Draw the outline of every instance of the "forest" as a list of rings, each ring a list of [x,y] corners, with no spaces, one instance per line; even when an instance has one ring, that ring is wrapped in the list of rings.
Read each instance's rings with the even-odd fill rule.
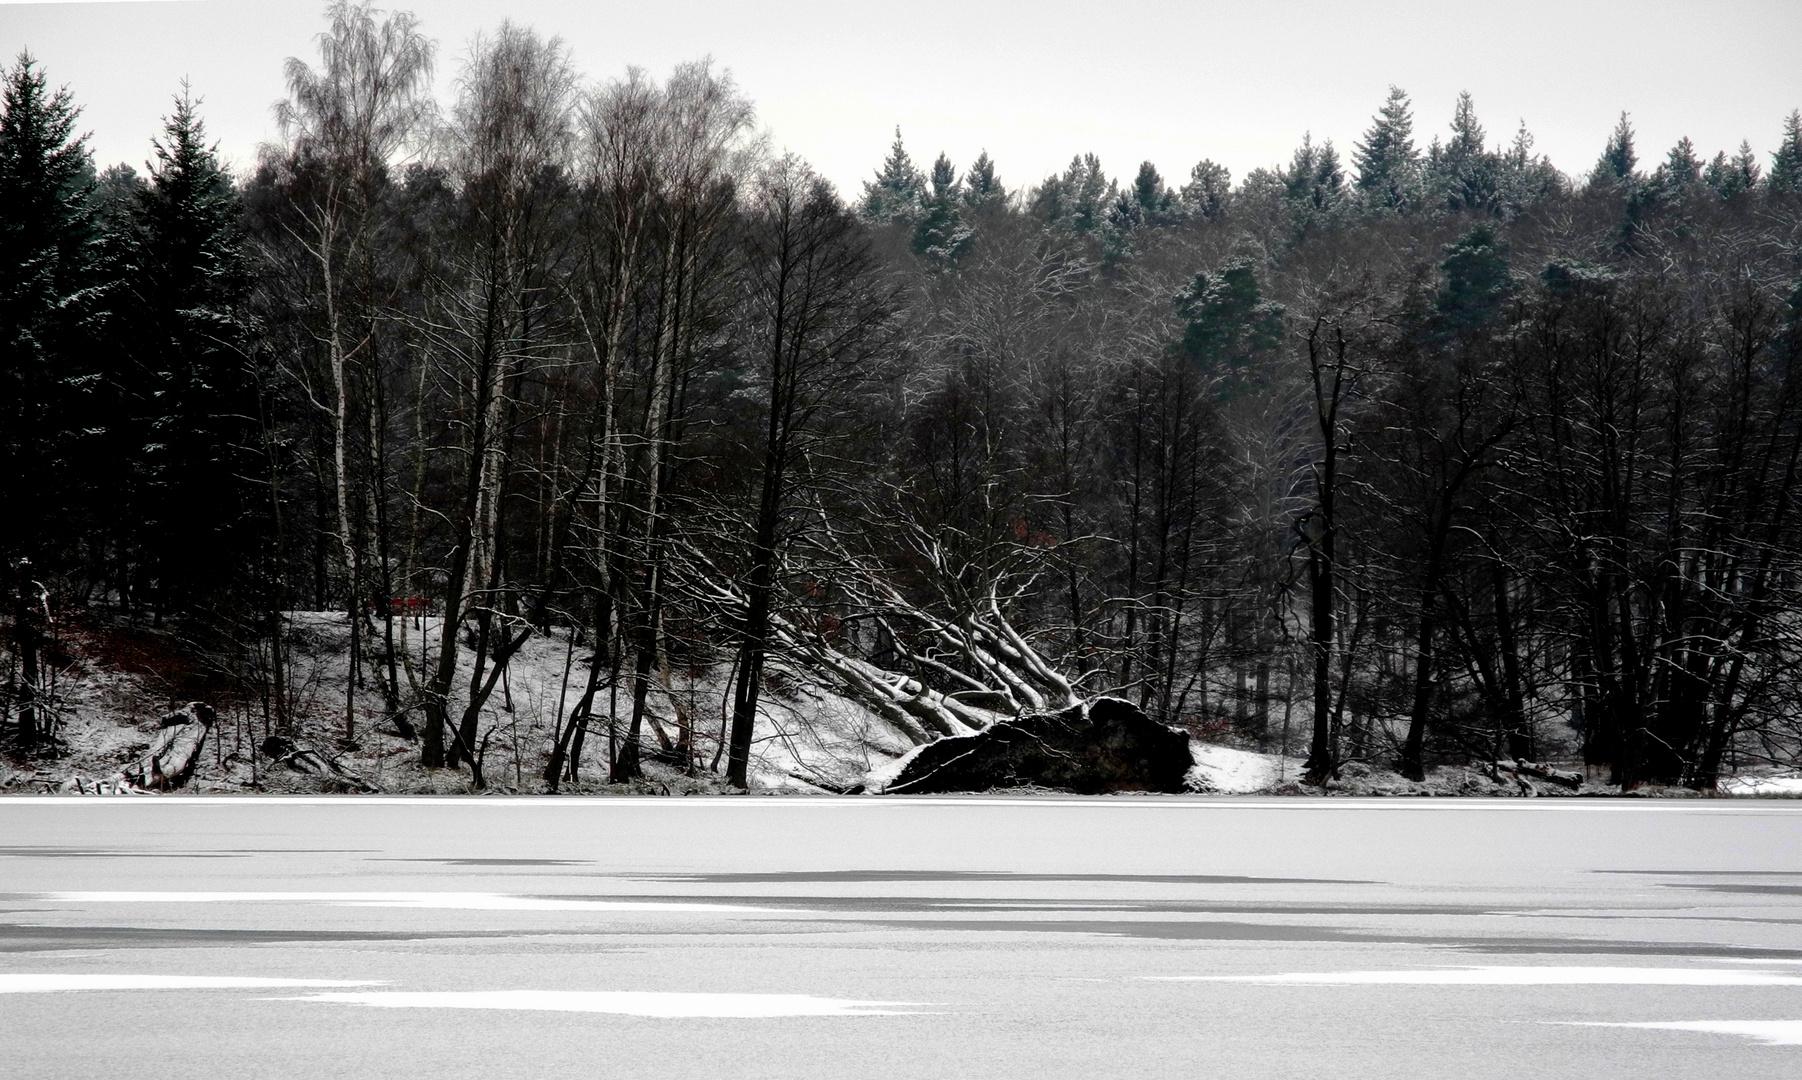
[[[860,191],[840,192],[760,129],[754,105],[714,62],[590,80],[557,38],[507,22],[447,58],[414,16],[336,0],[312,57],[288,60],[280,139],[240,174],[221,166],[193,96],[178,88],[145,169],[91,161],[75,96],[25,53],[6,70],[0,113],[0,578],[6,651],[0,734],[17,759],[53,753],[69,709],[57,690],[60,636],[85,620],[135,625],[174,643],[259,739],[403,740],[422,769],[468,773],[479,787],[510,665],[532,641],[565,650],[555,722],[514,758],[529,790],[641,776],[647,759],[746,789],[762,714],[816,692],[852,701],[910,745],[1110,695],[1195,736],[1267,749],[1294,736],[1315,786],[1362,762],[1418,779],[1445,762],[1578,760],[1620,785],[1708,789],[1745,764],[1795,765],[1802,741],[1802,113],[1776,118],[1776,153],[1639,148],[1629,115],[1600,137],[1595,163],[1568,174],[1537,153],[1528,130],[1494,139],[1466,93],[1442,127],[1396,87],[1346,151],[1310,134],[1287,162],[1238,177],[1208,159],[1169,179],[1149,162],[1110,175],[1093,154],[1035,181],[992,161],[915,160],[899,133]],[[334,697],[300,693],[293,657],[304,614],[324,612],[348,635]],[[454,69],[454,100],[433,100],[435,71]],[[703,673],[711,698],[674,693]]]

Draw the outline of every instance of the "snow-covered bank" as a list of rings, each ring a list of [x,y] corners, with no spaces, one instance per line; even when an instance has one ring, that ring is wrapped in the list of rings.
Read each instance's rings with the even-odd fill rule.
[[[1191,743],[1191,752],[1195,763],[1187,776],[1189,787],[1195,791],[1225,794],[1247,794],[1264,792],[1301,777],[1305,762],[1298,758],[1287,758],[1196,741]]]
[[[1802,775],[1786,775],[1740,776],[1724,779],[1720,785],[1720,793],[1737,796],[1785,796],[1802,797]]]
[[[175,638],[153,628],[95,617],[65,629],[67,662],[59,672],[59,745],[52,754],[28,759],[0,757],[0,793],[55,791],[73,777],[112,777],[165,736],[161,719],[189,701],[208,697],[218,713],[183,791],[307,793],[348,791],[436,794],[474,793],[469,769],[426,770],[419,765],[420,746],[387,711],[375,663],[352,696],[354,738],[344,739],[349,630],[343,612],[293,612],[286,615],[288,728],[282,730],[273,703],[196,674],[202,665]],[[758,712],[750,771],[754,790],[770,794],[883,793],[919,749],[892,723],[813,674],[773,660]],[[645,777],[629,786],[605,783],[609,738],[623,738],[633,698],[629,672],[615,688],[601,678],[576,780],[560,782],[557,790],[571,794],[688,794],[726,791],[717,773],[730,693],[728,666],[672,665],[652,676],[642,739]],[[583,697],[591,651],[562,627],[529,636],[479,715],[477,744],[488,792],[534,794],[549,790],[543,778],[551,747]],[[1348,763],[1323,787],[1302,786],[1303,759],[1192,739],[1185,785],[1190,791],[1218,794],[1485,796],[1568,795],[1574,791],[1507,767],[1441,766],[1419,783],[1363,762]],[[396,648],[403,704],[422,675],[441,621],[430,616],[395,620]],[[1723,781],[1719,795],[1729,797],[1802,797],[1802,775],[1766,768]],[[1583,780],[1576,794],[1619,795],[1601,773]],[[464,649],[454,686],[467,687],[472,675],[470,649]],[[1643,790],[1634,794],[1694,797],[1695,791]],[[680,766],[684,734],[693,766]]]

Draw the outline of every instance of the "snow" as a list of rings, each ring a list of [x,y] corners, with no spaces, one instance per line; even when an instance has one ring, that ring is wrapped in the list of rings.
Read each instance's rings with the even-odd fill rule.
[[[1242,976],[1185,976],[1151,977],[1163,981],[1190,981],[1317,985],[1454,985],[1477,986],[1603,985],[1716,986],[1802,986],[1802,974],[1742,969],[1557,966],[1536,967],[1515,965],[1441,969],[1296,973]]]
[[[1563,1022],[1569,1026],[1628,1028],[1655,1030],[1682,1031],[1740,1036],[1755,1039],[1766,1045],[1779,1046],[1802,1045],[1802,1021],[1790,1020],[1767,1021],[1755,1020],[1699,1020],[1685,1021],[1614,1023],[1596,1022]]]
[[[723,904],[650,901],[608,901],[466,892],[258,892],[93,891],[47,893],[51,901],[78,903],[211,903],[286,902],[351,907],[374,907],[463,910],[584,911],[623,911],[754,912],[761,908]]]
[[[871,793],[880,793],[886,791],[887,787],[895,782],[910,763],[924,750],[929,743],[913,747],[902,754],[868,772],[864,778],[865,790]],[[971,736],[955,736],[955,738],[968,738]]]
[[[187,791],[197,793],[259,791],[283,794],[354,791],[449,795],[475,791],[468,770],[427,770],[419,765],[420,744],[401,738],[383,718],[384,707],[375,679],[357,693],[356,745],[341,748],[348,626],[343,611],[285,612],[295,745],[313,754],[313,773],[255,752],[270,723],[254,703],[225,703]],[[73,663],[60,674],[64,751],[55,763],[34,763],[29,774],[0,763],[0,790],[52,791],[72,776],[106,777],[140,754],[156,736],[159,718],[182,702],[158,665],[176,662],[181,646],[161,630],[98,617],[64,627]],[[754,791],[805,794],[887,790],[918,749],[904,733],[815,674],[772,657],[770,681],[759,701],[749,772]],[[658,675],[648,693],[643,780],[625,786],[605,783],[608,708],[617,703],[620,730],[630,721],[629,675],[616,696],[599,689],[578,781],[559,785],[564,794],[694,794],[726,791],[723,779],[711,772],[730,697],[730,663],[676,666]],[[540,794],[550,741],[582,696],[589,652],[562,627],[530,635],[479,717],[489,792]],[[1325,787],[1301,787],[1302,759],[1194,741],[1187,788],[1213,794],[1474,795],[1571,794],[1560,786],[1539,783],[1528,793],[1510,776],[1493,777],[1473,768],[1439,767],[1423,782],[1409,781],[1370,762],[1349,761]],[[397,653],[417,675],[433,650],[443,620],[430,616],[395,619]],[[1722,780],[1721,795],[1802,797],[1802,773],[1773,771]],[[702,768],[692,774],[655,759],[658,727],[673,740],[679,716],[687,719]],[[468,686],[472,656],[463,648],[454,685]],[[316,768],[320,758],[333,761],[337,775]],[[1607,794],[1610,789],[1591,783],[1584,790]]]
[[[477,991],[406,992],[396,991],[313,994],[287,1000],[346,1004],[383,1008],[424,1008],[605,1013],[649,1017],[766,1018],[804,1016],[832,1016],[910,1015],[914,1011],[891,1008],[918,1003],[835,999],[791,994],[654,992],[640,991],[489,990]]]
[[[377,980],[336,980],[202,976],[116,974],[56,974],[0,973],[0,993],[26,993],[173,989],[180,990],[203,989],[243,989],[341,987],[383,985]]]
[[[1279,756],[1235,749],[1220,745],[1191,741],[1191,753],[1194,763],[1186,777],[1186,786],[1193,790],[1224,794],[1246,794],[1264,791],[1300,776],[1304,763],[1299,759],[1284,759]]]
[[[1777,776],[1741,776],[1723,780],[1717,785],[1720,793],[1738,796],[1779,795],[1802,796],[1802,775],[1781,775]]]

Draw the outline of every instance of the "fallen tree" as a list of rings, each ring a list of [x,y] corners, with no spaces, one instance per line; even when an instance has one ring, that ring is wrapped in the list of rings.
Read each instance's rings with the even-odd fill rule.
[[[185,785],[192,776],[209,732],[216,719],[216,712],[204,702],[193,702],[166,715],[161,719],[159,735],[142,755],[110,777],[92,780],[79,776],[70,777],[58,790],[82,794],[127,794],[176,790]]]
[[[919,749],[884,791],[890,794],[968,792],[1027,786],[1056,788],[1086,794],[1132,791],[1181,792],[1192,761],[1187,736],[1149,719],[1131,703],[1111,698],[1102,698],[1052,714],[1027,716],[999,722],[976,734],[938,740]]]

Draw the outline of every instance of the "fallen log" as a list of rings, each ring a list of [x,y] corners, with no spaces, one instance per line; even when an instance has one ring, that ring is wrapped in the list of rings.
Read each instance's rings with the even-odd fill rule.
[[[192,776],[208,733],[216,718],[216,712],[203,702],[192,702],[182,709],[164,716],[161,721],[162,732],[145,754],[118,774],[134,786],[147,790],[168,791],[183,787]]]
[[[1583,782],[1583,776],[1579,773],[1556,769],[1546,765],[1531,762],[1517,758],[1513,762],[1501,761],[1496,762],[1496,768],[1513,773],[1518,777],[1527,776],[1553,783],[1573,791],[1579,789]]]
[[[135,786],[121,776],[116,776],[104,779],[88,779],[77,774],[64,781],[54,789],[59,792],[86,795],[140,795],[153,793]]]
[[[377,789],[358,774],[346,768],[332,757],[313,747],[299,744],[280,736],[271,735],[258,747],[266,757],[292,770],[324,781],[343,790],[372,792]]]
[[[185,785],[192,776],[208,734],[217,717],[215,711],[204,702],[193,702],[162,717],[158,736],[141,756],[109,777],[89,779],[76,774],[57,786],[57,791],[80,794],[138,794],[175,790]]]

